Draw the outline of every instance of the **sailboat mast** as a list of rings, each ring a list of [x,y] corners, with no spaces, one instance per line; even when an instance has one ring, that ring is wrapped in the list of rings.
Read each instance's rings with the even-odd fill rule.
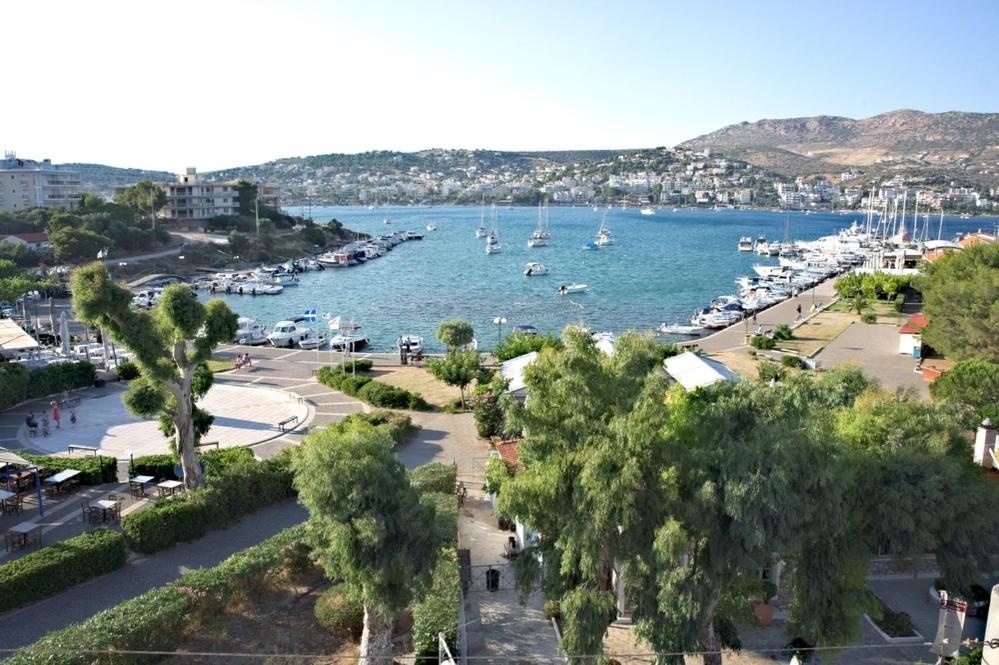
[[[942,229],[944,218],[944,214],[942,204],[941,205],[940,218],[939,222],[938,231],[938,235],[937,240],[942,240]]]
[[[907,200],[907,187],[903,194],[903,201],[902,218],[901,216],[903,229],[902,230],[902,234],[904,237],[905,231],[906,208]],[[896,202],[896,209],[897,207],[897,200]]]
[[[918,193],[917,195],[914,212],[913,235],[913,240],[916,240],[918,219]]]

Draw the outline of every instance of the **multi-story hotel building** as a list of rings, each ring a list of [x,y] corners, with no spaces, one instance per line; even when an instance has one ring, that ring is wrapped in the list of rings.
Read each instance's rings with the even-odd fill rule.
[[[235,215],[239,213],[239,194],[236,188],[237,181],[214,181],[202,180],[194,167],[189,167],[184,174],[178,174],[175,182],[166,184],[169,215],[172,219],[183,220],[207,220],[218,216]],[[259,203],[276,209],[280,203],[278,187],[257,183]]]
[[[17,158],[15,153],[7,151],[0,165],[0,211],[13,212],[38,207],[62,209],[71,209],[80,202],[80,177],[76,171],[52,165],[50,160],[37,161]]]

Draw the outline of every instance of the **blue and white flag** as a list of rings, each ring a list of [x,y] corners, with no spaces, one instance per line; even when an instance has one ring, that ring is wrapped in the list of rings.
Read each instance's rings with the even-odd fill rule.
[[[304,313],[306,321],[313,322],[317,321],[317,309],[313,308],[311,309],[307,309]]]

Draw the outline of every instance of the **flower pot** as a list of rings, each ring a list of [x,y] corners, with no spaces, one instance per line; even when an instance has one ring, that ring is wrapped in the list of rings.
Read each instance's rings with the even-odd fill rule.
[[[777,609],[765,602],[758,602],[753,604],[752,611],[758,622],[761,627],[765,627],[769,625],[774,618]]]

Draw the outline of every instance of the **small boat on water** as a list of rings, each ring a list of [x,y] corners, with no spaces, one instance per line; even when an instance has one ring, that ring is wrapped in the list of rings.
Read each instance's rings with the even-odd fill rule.
[[[330,348],[334,350],[340,350],[353,351],[366,347],[369,341],[368,337],[362,333],[341,334],[331,337],[329,341]]]
[[[485,249],[486,254],[493,254],[501,251],[501,246],[498,239],[499,225],[497,209],[495,205],[492,206],[492,229],[487,237]]]
[[[325,333],[320,333],[314,337],[311,336],[300,340],[298,344],[301,349],[305,350],[322,348],[327,342],[327,338]]]
[[[548,267],[541,263],[537,262],[531,262],[526,264],[524,272],[524,277],[529,277],[549,274],[549,270]]]
[[[383,220],[383,224],[387,225],[391,223],[391,220],[388,218],[384,218]]]
[[[743,252],[748,252],[753,251],[754,247],[753,241],[751,237],[747,236],[740,237],[738,244],[738,251]]]
[[[666,334],[688,336],[700,336],[707,332],[707,328],[697,325],[686,325],[678,322],[673,324],[667,324],[663,321],[657,329],[660,334]]]
[[[426,230],[429,232],[432,232],[437,230],[437,228],[435,224],[431,223],[426,226]]]
[[[475,233],[475,238],[482,238],[486,236],[487,232],[486,228],[484,224],[484,196],[481,201],[480,210],[480,223]]]
[[[655,210],[651,207],[643,207],[640,211],[641,215],[651,216],[655,214]]]
[[[589,286],[587,284],[573,283],[574,284],[563,285],[559,287],[559,293],[563,295],[574,293],[585,292]]]
[[[239,344],[252,346],[261,345],[268,342],[266,329],[255,320],[248,317],[239,317],[237,321],[238,328],[233,340]]]
[[[761,253],[761,248],[768,248],[768,242],[766,237],[762,235],[758,236],[753,245],[753,249],[757,254]]]
[[[613,235],[609,228],[606,227],[607,213],[605,212],[602,222],[597,235],[596,244],[600,247],[614,244],[615,242]]]
[[[582,250],[587,251],[594,251],[599,250],[600,246],[596,243],[592,242],[588,243],[582,247]]]
[[[535,336],[539,334],[538,330],[535,326],[527,324],[514,325],[513,332],[518,333],[525,335]]]

